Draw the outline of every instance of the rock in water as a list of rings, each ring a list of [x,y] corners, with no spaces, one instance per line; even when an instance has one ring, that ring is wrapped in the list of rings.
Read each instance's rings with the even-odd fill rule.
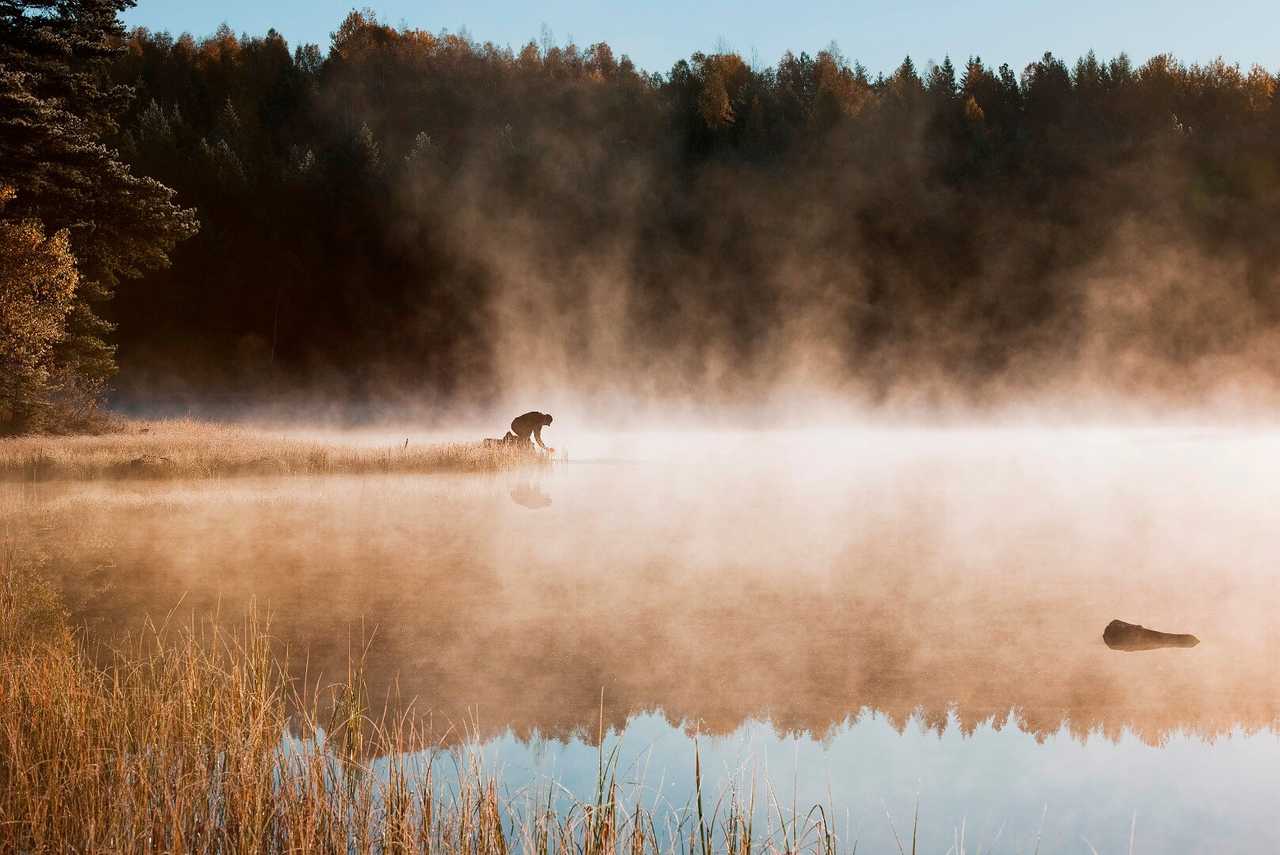
[[[1171,647],[1193,647],[1199,644],[1199,639],[1195,635],[1167,633],[1148,629],[1140,625],[1128,623],[1117,619],[1110,622],[1104,630],[1103,641],[1112,649],[1128,651],[1140,651]]]

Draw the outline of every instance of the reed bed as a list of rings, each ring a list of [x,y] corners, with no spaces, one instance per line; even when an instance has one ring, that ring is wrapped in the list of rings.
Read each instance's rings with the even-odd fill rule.
[[[614,751],[607,751],[601,726],[599,771],[593,798],[571,799],[552,781],[542,789],[509,792],[472,749],[437,750],[430,728],[408,711],[373,715],[358,652],[347,674],[332,682],[289,679],[285,657],[262,619],[251,611],[233,630],[212,619],[178,627],[150,624],[130,642],[104,653],[70,631],[49,586],[7,552],[0,555],[0,852],[241,853],[439,853],[443,855],[676,855],[831,854],[845,850],[823,806],[804,814],[779,808],[767,834],[754,826],[756,785],[731,784],[713,797],[703,792],[701,759],[697,759],[694,803],[672,809],[642,806],[641,793],[623,796]],[[440,780],[438,754],[450,758],[448,781]]]
[[[312,441],[281,436],[245,427],[188,420],[126,423],[115,433],[74,436],[28,436],[0,439],[0,481],[26,481],[126,479],[193,479],[243,476],[353,474],[417,474],[496,471],[548,461],[548,456],[511,446],[488,447],[481,443],[414,443],[407,440],[379,446]]]

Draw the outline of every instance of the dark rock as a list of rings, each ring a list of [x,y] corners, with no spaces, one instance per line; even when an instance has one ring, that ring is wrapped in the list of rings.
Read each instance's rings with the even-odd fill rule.
[[[1193,647],[1199,644],[1199,639],[1195,635],[1167,633],[1148,629],[1140,625],[1128,623],[1117,619],[1110,622],[1104,630],[1103,639],[1107,646],[1113,649],[1127,651],[1141,651],[1172,647]]]

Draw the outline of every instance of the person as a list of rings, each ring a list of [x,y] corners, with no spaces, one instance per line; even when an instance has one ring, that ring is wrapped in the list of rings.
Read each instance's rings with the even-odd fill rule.
[[[541,435],[541,428],[551,425],[553,419],[551,415],[535,411],[531,411],[515,418],[511,424],[511,432],[510,436],[514,442],[526,447],[532,447],[531,436],[540,448],[554,454],[554,449],[547,447],[543,442]]]

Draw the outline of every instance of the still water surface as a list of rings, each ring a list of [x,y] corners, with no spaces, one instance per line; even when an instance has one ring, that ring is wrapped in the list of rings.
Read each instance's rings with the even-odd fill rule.
[[[415,698],[448,744],[477,739],[481,756],[513,792],[552,779],[585,798],[594,790],[601,719],[629,786],[646,800],[678,810],[688,804],[696,734],[712,789],[754,773],[785,806],[834,805],[842,836],[865,852],[897,851],[887,814],[909,847],[911,812],[920,804],[922,851],[945,852],[963,826],[967,850],[1042,851],[1127,852],[1132,831],[1139,852],[1277,851],[1280,830],[1272,815],[1280,786],[1277,545],[1280,517],[1280,442],[1261,432],[1165,430],[811,432],[786,434],[595,437],[555,466],[493,476],[360,477],[4,487],[3,535],[47,561],[78,618],[105,633],[137,628],[144,614],[241,613],[251,600],[270,607],[274,632],[307,657],[309,672],[344,673],[349,650],[371,635],[370,683],[375,695]],[[1199,647],[1123,654],[1102,644],[1101,630],[1113,617],[1201,637]]]

